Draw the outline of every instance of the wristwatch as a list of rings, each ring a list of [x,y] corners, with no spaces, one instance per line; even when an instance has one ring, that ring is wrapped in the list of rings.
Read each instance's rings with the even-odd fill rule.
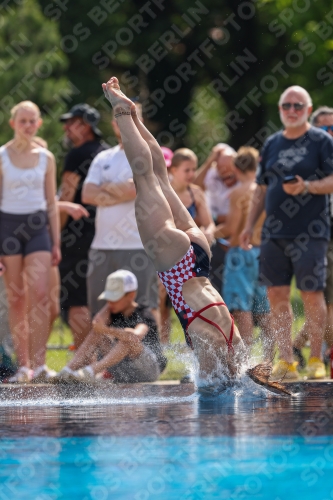
[[[309,192],[309,182],[310,181],[306,180],[304,182],[305,187],[301,194],[304,195],[308,194]]]

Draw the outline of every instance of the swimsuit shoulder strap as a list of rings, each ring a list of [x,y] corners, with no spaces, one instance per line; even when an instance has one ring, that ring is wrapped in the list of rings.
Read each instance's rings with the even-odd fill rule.
[[[190,194],[191,198],[193,204],[195,205],[196,201],[195,203],[195,199],[193,191],[190,186],[190,184],[187,188]]]

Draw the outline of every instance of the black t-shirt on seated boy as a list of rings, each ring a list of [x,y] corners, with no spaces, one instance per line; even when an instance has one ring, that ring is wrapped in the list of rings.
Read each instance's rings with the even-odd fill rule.
[[[147,325],[149,329],[142,342],[151,349],[156,356],[162,373],[167,363],[167,360],[163,354],[159,338],[156,322],[152,314],[148,308],[139,304],[137,307],[129,317],[124,317],[122,313],[110,314],[110,326],[117,328],[135,328],[138,324],[143,323]]]
[[[263,240],[269,238],[294,238],[304,234],[312,238],[319,238],[328,240],[330,236],[330,215],[328,199],[328,195],[314,195],[310,194],[294,196],[288,195],[282,188],[283,178],[287,175],[299,175],[305,180],[316,180],[333,174],[333,139],[329,134],[318,128],[312,126],[304,135],[297,139],[286,139],[281,130],[268,138],[263,147],[257,177],[257,184],[267,186],[265,202],[266,218],[263,228]]]

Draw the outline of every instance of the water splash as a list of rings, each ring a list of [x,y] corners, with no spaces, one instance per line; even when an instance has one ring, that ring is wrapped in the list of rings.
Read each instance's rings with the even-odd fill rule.
[[[161,405],[183,403],[191,403],[197,400],[198,396],[195,392],[188,396],[152,396],[140,398],[136,397],[122,397],[112,398],[107,397],[93,398],[81,398],[79,397],[54,399],[49,397],[45,397],[40,399],[31,399],[21,400],[11,399],[0,401],[0,407],[78,407],[82,406],[87,407],[103,406],[124,405]]]
[[[203,378],[199,368],[199,364],[192,351],[182,344],[175,344],[167,348],[169,356],[177,363],[182,365],[194,385],[188,384],[165,386],[156,386],[149,384],[134,384],[125,386],[104,381],[97,384],[68,384],[41,386],[9,386],[3,385],[0,394],[0,407],[67,407],[127,405],[160,405],[190,403],[198,400],[215,399],[224,404],[242,400],[246,402],[262,400],[273,397],[272,393],[263,387],[256,384],[246,375],[246,370],[259,362],[255,357],[241,364],[237,377],[231,381],[225,365],[208,344],[207,346],[209,357],[215,357],[215,368],[208,377],[207,373]],[[277,398],[285,396],[273,395]]]

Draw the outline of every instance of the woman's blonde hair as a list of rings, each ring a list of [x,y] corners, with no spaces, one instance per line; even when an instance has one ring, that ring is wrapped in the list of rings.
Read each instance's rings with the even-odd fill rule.
[[[175,151],[173,156],[171,162],[170,168],[174,167],[178,167],[182,162],[192,160],[196,162],[197,164],[198,160],[197,155],[191,150],[187,148],[180,148]]]
[[[31,109],[35,111],[38,115],[39,118],[41,114],[39,107],[34,103],[32,101],[26,100],[27,101],[23,101],[17,104],[12,108],[10,112],[11,116],[11,119],[14,119],[17,113],[20,109]]]

